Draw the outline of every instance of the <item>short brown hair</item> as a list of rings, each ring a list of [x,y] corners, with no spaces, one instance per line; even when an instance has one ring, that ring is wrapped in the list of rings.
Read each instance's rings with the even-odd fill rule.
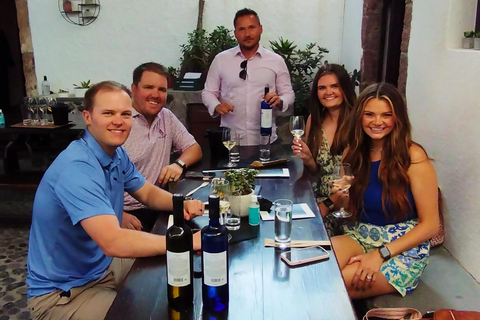
[[[103,81],[93,85],[91,88],[90,87],[87,91],[84,98],[84,106],[87,111],[92,111],[94,98],[98,92],[103,91],[123,91],[128,94],[131,99],[132,95],[129,89],[124,85],[114,81]]]
[[[158,63],[152,62],[148,62],[140,65],[133,71],[133,83],[136,87],[140,81],[142,76],[145,71],[150,71],[158,74],[168,79],[168,73],[166,68],[162,65]]]

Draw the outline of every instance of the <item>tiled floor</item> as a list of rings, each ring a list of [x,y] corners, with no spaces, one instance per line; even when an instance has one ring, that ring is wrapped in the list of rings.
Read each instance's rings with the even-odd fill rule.
[[[30,319],[30,314],[27,308],[27,304],[26,293],[27,287],[25,283],[28,240],[31,216],[31,208],[33,200],[34,191],[28,191],[16,192],[0,190],[0,320]]]

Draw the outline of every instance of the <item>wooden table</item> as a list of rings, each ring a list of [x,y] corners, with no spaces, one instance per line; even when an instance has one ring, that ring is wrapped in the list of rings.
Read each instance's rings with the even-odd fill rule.
[[[111,307],[105,319],[256,319],[357,319],[346,290],[336,259],[332,251],[329,260],[295,268],[288,267],[280,258],[281,251],[263,246],[264,238],[274,238],[274,221],[261,221],[257,238],[231,244],[229,248],[229,283],[230,297],[228,314],[209,314],[202,309],[201,278],[194,279],[194,304],[189,311],[179,312],[169,307],[167,302],[165,256],[161,256],[137,259]],[[292,158],[289,162],[290,178],[257,179],[256,184],[261,185],[261,196],[272,201],[279,198],[289,198],[295,203],[307,203],[315,214],[315,219],[293,220],[292,239],[303,240],[327,240],[328,237],[315,202],[310,182],[303,174],[303,167],[300,159]],[[202,181],[184,180],[177,184],[175,192],[186,192],[199,185]],[[168,214],[160,216],[152,232],[165,235]],[[258,156],[258,148],[242,147],[241,151],[242,159],[248,157],[248,162]],[[289,146],[272,146],[272,156],[289,153]],[[201,268],[199,256],[194,258],[194,271]],[[194,169],[211,167],[209,162],[205,160]],[[248,229],[248,222],[242,221],[241,231]]]

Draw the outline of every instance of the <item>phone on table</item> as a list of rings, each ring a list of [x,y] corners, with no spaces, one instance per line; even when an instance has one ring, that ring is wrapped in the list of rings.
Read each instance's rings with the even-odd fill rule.
[[[197,179],[202,179],[206,180],[208,179],[212,179],[215,177],[215,173],[204,174],[204,173],[196,171],[188,171],[185,176],[186,178]]]
[[[310,247],[298,249],[294,249],[281,253],[281,259],[290,266],[298,266],[312,262],[325,260],[329,258],[329,254],[323,247],[319,246]]]

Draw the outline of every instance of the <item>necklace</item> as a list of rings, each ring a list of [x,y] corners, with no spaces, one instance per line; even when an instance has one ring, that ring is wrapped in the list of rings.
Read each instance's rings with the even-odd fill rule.
[[[379,151],[379,152],[383,151],[383,147],[378,149],[371,148],[370,151],[373,152]]]

